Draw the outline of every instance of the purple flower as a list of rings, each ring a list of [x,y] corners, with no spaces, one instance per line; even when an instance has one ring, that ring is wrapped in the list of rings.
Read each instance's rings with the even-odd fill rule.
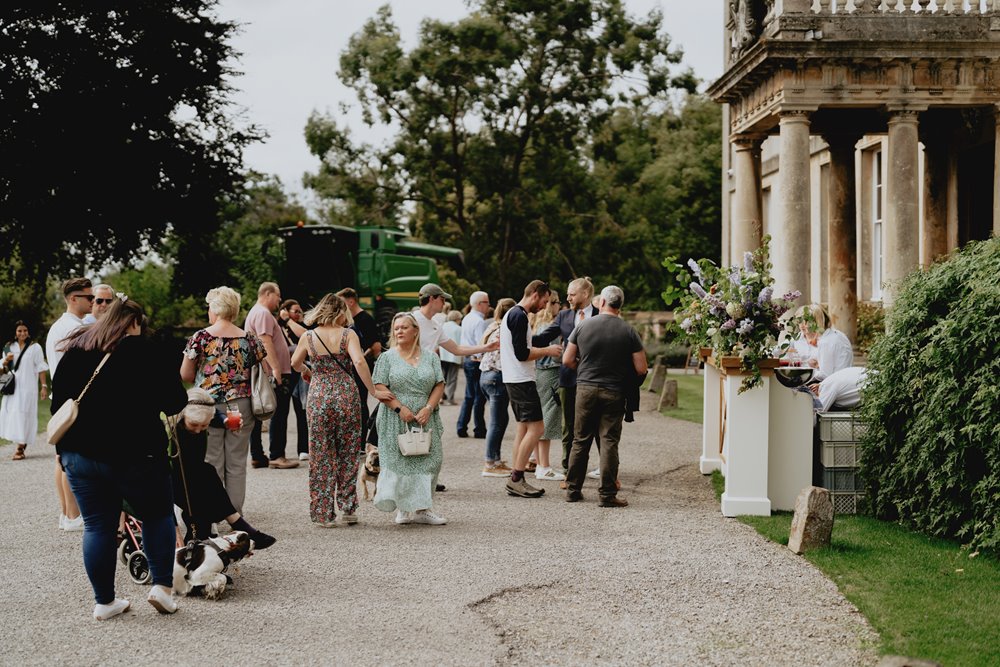
[[[742,320],[738,328],[737,329],[737,333],[741,335],[747,335],[753,330],[754,324],[750,317]]]
[[[698,280],[700,282],[703,278],[700,266],[692,259],[694,258],[689,258],[687,265]]]
[[[704,289],[700,284],[696,282],[692,282],[689,286],[692,292],[694,292],[699,298],[704,299],[709,295],[707,293]]]
[[[737,325],[736,321],[733,319],[729,319],[722,324],[720,328],[725,331],[727,331],[735,329]]]
[[[684,332],[690,332],[692,325],[692,321],[690,318],[686,318],[681,322],[680,327]]]
[[[794,290],[789,292],[784,295],[783,299],[787,301],[794,301],[801,297],[802,293],[798,290]]]
[[[769,286],[765,286],[760,292],[757,299],[759,305],[763,305],[767,303],[771,300],[773,293],[773,287]]]
[[[744,254],[744,267],[747,273],[753,272],[753,254],[747,250]]]
[[[729,278],[732,284],[736,286],[741,286],[740,274],[740,270],[736,267],[732,267],[729,274]]]

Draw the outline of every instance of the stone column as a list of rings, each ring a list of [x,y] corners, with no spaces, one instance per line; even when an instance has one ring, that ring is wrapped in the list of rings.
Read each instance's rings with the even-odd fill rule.
[[[885,264],[883,302],[886,307],[892,307],[901,280],[919,266],[919,215],[918,200],[919,194],[918,171],[918,116],[916,110],[891,110],[888,125],[888,166],[886,184],[886,198],[885,245],[884,256]]]
[[[762,234],[761,152],[761,145],[765,137],[761,134],[736,134],[731,139],[734,147],[733,168],[735,191],[730,220],[730,264],[741,264],[744,251],[752,251],[760,247]]]
[[[857,332],[857,235],[855,155],[855,146],[861,135],[857,133],[828,133],[823,136],[829,147],[830,158],[828,192],[828,292],[829,310],[833,324],[855,343]]]
[[[1000,106],[994,108],[995,130],[995,148],[993,190],[993,236],[996,237],[1000,236]]]
[[[772,255],[774,267],[775,291],[779,295],[794,289],[802,292],[801,303],[809,301],[810,255],[810,124],[809,113],[804,111],[781,112],[779,124],[780,139],[779,178],[775,221],[768,228],[773,239]]]
[[[924,181],[923,185],[924,203],[924,222],[922,230],[922,247],[920,265],[926,267],[948,253],[948,230],[949,150],[947,140],[928,134],[923,138],[924,148]],[[996,194],[993,201],[996,208]]]

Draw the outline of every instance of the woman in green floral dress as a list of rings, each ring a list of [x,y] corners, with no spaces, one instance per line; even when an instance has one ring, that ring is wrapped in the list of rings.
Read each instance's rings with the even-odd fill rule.
[[[441,438],[443,431],[438,408],[444,392],[444,379],[438,355],[420,350],[418,324],[410,313],[398,313],[392,321],[392,348],[377,359],[372,380],[377,390],[389,389],[395,397],[380,407],[376,421],[379,438],[380,471],[374,502],[376,508],[388,512],[396,510],[395,523],[400,524],[419,523],[442,526],[447,521],[432,511],[432,495],[443,459]],[[429,454],[421,456],[403,456],[398,447],[397,436],[415,423],[428,430],[432,436]]]

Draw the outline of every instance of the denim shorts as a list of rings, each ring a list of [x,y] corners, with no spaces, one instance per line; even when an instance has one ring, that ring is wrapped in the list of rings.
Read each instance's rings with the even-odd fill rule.
[[[535,382],[528,382],[519,383],[505,383],[510,402],[516,421],[521,423],[530,422],[543,422],[543,411]]]

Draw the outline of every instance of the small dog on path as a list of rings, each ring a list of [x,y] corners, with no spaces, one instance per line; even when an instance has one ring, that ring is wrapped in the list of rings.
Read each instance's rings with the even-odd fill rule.
[[[230,579],[224,573],[230,564],[240,561],[253,554],[254,543],[245,531],[235,531],[223,537],[215,537],[191,543],[176,550],[173,575],[173,588],[176,595],[200,595],[213,600],[217,599],[223,594]]]
[[[364,463],[360,468],[358,478],[358,484],[362,489],[364,501],[373,499],[373,495],[369,491],[368,484],[377,485],[378,476],[380,472],[378,447],[370,446],[366,454]]]

